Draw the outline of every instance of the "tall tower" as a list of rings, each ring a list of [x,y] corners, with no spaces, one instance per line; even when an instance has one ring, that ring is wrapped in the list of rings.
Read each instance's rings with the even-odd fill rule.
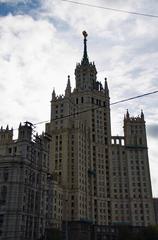
[[[126,150],[127,162],[127,167],[129,186],[130,209],[131,211],[131,224],[134,225],[146,226],[155,223],[153,205],[152,193],[150,175],[149,165],[148,152],[146,136],[146,131],[144,115],[142,110],[140,116],[135,117],[131,117],[127,110],[124,120],[124,133]]]
[[[70,76],[68,76],[68,81],[64,96],[56,96],[55,91],[53,91],[51,104],[51,121],[46,127],[47,132],[52,135],[51,158],[51,169],[57,176],[59,184],[63,186],[64,191],[63,196],[63,220],[88,220],[100,224],[108,224],[110,221],[110,204],[109,200],[110,196],[110,156],[111,130],[110,119],[109,96],[107,81],[106,78],[104,88],[101,83],[102,82],[97,81],[97,73],[95,64],[89,61],[87,50],[87,38],[88,34],[84,30],[83,34],[84,38],[84,49],[82,61],[76,65],[75,74],[76,84],[76,88],[71,92]]]

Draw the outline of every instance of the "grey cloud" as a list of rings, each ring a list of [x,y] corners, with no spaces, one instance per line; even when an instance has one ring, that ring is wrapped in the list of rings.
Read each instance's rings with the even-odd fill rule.
[[[1,57],[6,61],[9,62],[11,58],[11,54],[6,54]]]
[[[151,137],[156,138],[158,138],[158,124],[152,124],[148,126],[148,133]]]
[[[134,68],[130,71],[126,73],[129,74],[130,74],[132,78],[135,78],[141,75],[141,73],[145,70],[141,67],[138,67]]]
[[[25,102],[24,100],[17,98],[14,99],[17,104],[21,107],[23,107]]]
[[[0,92],[3,91],[3,92],[6,91],[6,87],[2,84],[0,82]],[[1,77],[0,80],[1,82]]]

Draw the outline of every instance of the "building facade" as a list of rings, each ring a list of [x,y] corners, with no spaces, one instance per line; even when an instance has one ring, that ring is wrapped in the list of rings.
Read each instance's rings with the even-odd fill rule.
[[[36,135],[33,140],[33,127],[31,123],[27,122],[23,125],[20,124],[18,131],[18,136],[17,140],[13,140],[13,129],[6,128],[6,129],[1,128],[0,133],[0,239],[11,239],[22,240],[29,239],[36,240],[41,238],[45,234],[45,230],[49,223],[48,215],[50,211],[47,200],[49,192],[50,179],[48,185],[49,155],[49,137],[44,134],[40,136]]]
[[[84,30],[84,51],[82,61],[76,65],[75,72],[76,85],[72,92],[69,75],[67,85],[64,96],[57,96],[53,89],[51,104],[51,117],[50,121],[46,126],[46,132],[53,137],[50,146],[50,171],[56,175],[58,186],[63,189],[62,196],[62,212],[61,221],[86,221],[101,225],[108,225],[118,223],[125,223],[135,226],[146,226],[155,223],[150,177],[145,124],[143,111],[139,117],[131,117],[127,111],[124,121],[124,136],[115,137],[111,135],[110,105],[109,91],[106,77],[104,83],[104,87],[97,79],[97,71],[94,62],[90,62],[87,53],[87,34]]]
[[[136,226],[146,226],[155,223],[151,185],[147,147],[146,132],[145,126],[144,115],[142,111],[140,116],[134,117],[130,117],[128,110],[124,118],[124,137],[112,137],[112,198],[113,196],[112,207],[113,210],[112,215],[112,222],[125,223]]]

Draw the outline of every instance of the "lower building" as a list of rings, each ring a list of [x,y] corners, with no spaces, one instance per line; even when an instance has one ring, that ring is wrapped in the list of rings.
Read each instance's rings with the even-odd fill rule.
[[[52,178],[51,185],[49,185],[48,191],[50,194],[47,201],[49,206],[49,209],[51,209],[48,214],[49,214],[48,219],[50,219],[47,228],[50,229],[57,229],[61,230],[62,229],[63,213],[63,190],[62,186],[60,186],[56,180],[54,175],[52,175]]]
[[[8,128],[5,129],[1,128],[0,133],[0,239],[11,239],[22,240],[29,239],[33,240],[40,239],[45,233],[45,227],[49,224],[48,217],[49,207],[47,203],[48,193],[48,185],[49,153],[49,137],[44,134],[40,136],[36,135],[33,139],[33,127],[31,123],[27,122],[23,125],[20,124],[18,131],[18,139],[13,141],[13,130]]]

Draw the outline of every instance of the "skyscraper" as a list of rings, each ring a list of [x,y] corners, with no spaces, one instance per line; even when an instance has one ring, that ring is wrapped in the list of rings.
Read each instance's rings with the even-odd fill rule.
[[[131,225],[144,226],[155,223],[152,198],[151,183],[150,178],[148,156],[144,115],[142,111],[139,117],[130,117],[128,110],[124,119],[124,136],[111,136],[110,101],[107,79],[104,80],[104,86],[97,79],[97,71],[94,62],[90,62],[87,51],[87,34],[84,30],[84,48],[83,57],[81,63],[77,63],[75,70],[76,87],[72,90],[69,75],[64,96],[57,96],[53,89],[51,104],[51,117],[50,122],[46,126],[46,132],[53,137],[50,147],[50,169],[56,178],[60,193],[62,188],[60,208],[59,212],[54,215],[54,222],[58,218],[59,225],[63,220],[70,221],[74,220],[89,221],[101,225],[107,225],[117,223],[126,223]]]

